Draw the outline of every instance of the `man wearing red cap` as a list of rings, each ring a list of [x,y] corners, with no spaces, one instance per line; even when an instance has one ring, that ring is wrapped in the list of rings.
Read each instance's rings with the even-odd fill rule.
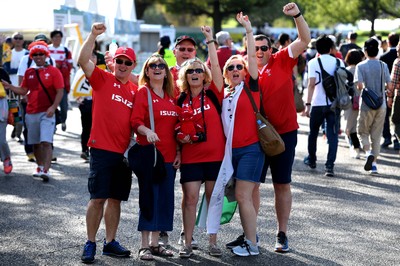
[[[103,255],[122,257],[129,257],[131,252],[119,244],[115,239],[120,217],[120,201],[127,201],[129,196],[132,178],[132,173],[130,169],[124,162],[124,153],[128,147],[131,136],[130,119],[134,97],[138,87],[128,80],[132,71],[136,65],[136,55],[132,48],[119,47],[113,57],[114,65],[114,70],[111,74],[99,68],[90,60],[95,42],[97,36],[105,32],[107,27],[102,23],[94,23],[90,33],[81,49],[78,62],[92,86],[93,107],[92,128],[88,144],[90,148],[90,172],[88,182],[88,187],[90,194],[90,200],[88,204],[86,216],[87,230],[87,239],[81,259],[85,263],[93,263],[96,250],[96,235],[104,213],[106,235],[103,247]]]
[[[33,149],[37,164],[37,168],[33,176],[42,178],[46,183],[49,179],[50,175],[49,169],[51,164],[52,154],[52,146],[55,127],[55,112],[62,98],[64,85],[63,79],[60,71],[56,68],[46,63],[46,59],[49,55],[49,51],[47,45],[44,41],[37,41],[29,44],[29,55],[35,63],[36,67],[29,68],[25,73],[21,86],[21,88],[7,83],[3,84],[17,94],[23,95],[27,95],[27,105],[25,119],[26,125],[28,129],[28,144],[33,144]]]

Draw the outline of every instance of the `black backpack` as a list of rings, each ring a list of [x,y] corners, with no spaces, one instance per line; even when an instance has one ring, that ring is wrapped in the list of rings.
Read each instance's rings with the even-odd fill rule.
[[[322,84],[326,94],[326,96],[332,103],[332,108],[338,108],[344,110],[350,108],[351,104],[351,98],[354,94],[353,79],[353,74],[345,68],[340,65],[340,60],[336,58],[336,67],[333,75],[328,74],[324,69],[320,58],[317,58],[321,70],[322,78]]]

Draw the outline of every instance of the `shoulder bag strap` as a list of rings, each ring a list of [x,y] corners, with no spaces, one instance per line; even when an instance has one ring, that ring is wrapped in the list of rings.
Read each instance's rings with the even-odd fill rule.
[[[50,96],[46,88],[42,82],[37,68],[36,67],[35,72],[39,82],[41,85],[41,86],[46,94],[50,102],[50,104],[53,104],[53,101]]]
[[[253,96],[252,96],[250,91],[249,88],[248,89],[245,83],[244,86],[245,87],[243,87],[251,102],[254,112],[257,113],[259,112],[259,109],[258,109],[254,100]]]
[[[151,129],[154,133],[155,132],[154,117],[152,102],[152,98],[150,89],[147,87],[146,87],[148,94],[148,101],[149,111],[150,123]]]
[[[148,94],[148,104],[149,108],[150,126],[152,131],[155,132],[154,117],[152,102],[152,98],[150,89],[146,86],[146,87]],[[157,162],[157,152],[155,144],[153,144],[154,148],[154,162],[153,167],[155,167]]]

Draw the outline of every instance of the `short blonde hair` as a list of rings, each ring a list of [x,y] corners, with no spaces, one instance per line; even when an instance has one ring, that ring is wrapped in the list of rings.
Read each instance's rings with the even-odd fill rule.
[[[173,77],[167,63],[166,62],[160,55],[156,54],[154,54],[149,57],[145,62],[139,76],[139,80],[138,82],[139,86],[145,85],[150,83],[150,79],[149,78],[146,74],[146,70],[148,69],[150,64],[155,63],[161,63],[165,64],[166,77],[165,77],[163,85],[163,89],[169,96],[173,98],[175,97],[174,92],[174,82]]]
[[[205,85],[211,83],[212,79],[211,71],[210,70],[207,65],[203,63],[200,59],[196,57],[196,58],[185,61],[180,68],[178,77],[177,84],[181,92],[189,93],[190,91],[190,87],[187,78],[186,72],[191,66],[196,64],[200,66],[204,71],[204,77],[203,84]]]
[[[225,84],[228,84],[230,87],[231,83],[230,80],[229,80],[227,68],[231,63],[234,60],[240,60],[244,66],[244,70],[245,69],[247,73],[248,71],[248,66],[247,62],[243,57],[242,55],[233,55],[227,60],[223,68],[223,75]]]

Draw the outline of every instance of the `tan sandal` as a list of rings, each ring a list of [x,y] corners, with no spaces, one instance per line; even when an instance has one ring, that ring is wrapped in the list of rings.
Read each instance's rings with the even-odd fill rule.
[[[149,260],[154,260],[154,258],[152,254],[152,252],[150,248],[140,248],[139,251],[139,258],[142,260],[146,260],[151,261]]]
[[[164,257],[171,257],[173,256],[173,252],[172,251],[167,249],[161,245],[157,245],[159,246],[151,246],[149,247],[151,251],[152,255]]]

